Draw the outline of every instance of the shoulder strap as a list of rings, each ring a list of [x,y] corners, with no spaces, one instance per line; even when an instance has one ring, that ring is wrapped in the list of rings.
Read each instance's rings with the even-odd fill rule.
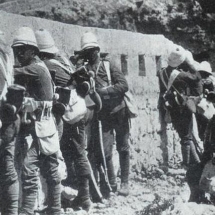
[[[165,82],[165,80],[164,80],[164,74],[166,72],[166,68],[164,68],[159,71],[159,75],[162,82],[163,83],[167,90],[167,85],[168,83]],[[167,82],[168,82],[168,79]],[[166,75],[167,76],[167,75]],[[168,77],[167,78],[168,78]]]
[[[108,61],[103,61],[105,69],[107,74],[108,81],[109,87],[111,84],[111,80],[110,67],[110,62]]]
[[[59,60],[54,59],[50,59],[49,61],[59,66],[64,69],[67,73],[68,74],[70,75],[75,72],[73,70],[68,68],[58,61]]]
[[[161,80],[165,87],[166,87],[166,88],[168,92],[173,85],[174,80],[176,79],[180,72],[181,71],[179,71],[175,69],[172,71],[169,78],[168,77],[166,73],[166,69],[164,68],[165,69],[161,69],[159,73],[160,77]],[[168,80],[167,79],[167,83],[164,79],[164,72]]]
[[[167,91],[169,91],[171,87],[172,86],[174,81],[180,73],[180,71],[179,71],[175,69],[174,69],[171,74],[169,79],[167,87]],[[175,87],[174,89],[176,90]]]

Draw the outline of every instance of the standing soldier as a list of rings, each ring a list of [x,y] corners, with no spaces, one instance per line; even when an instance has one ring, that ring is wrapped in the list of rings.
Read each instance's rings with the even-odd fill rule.
[[[71,125],[64,120],[63,130],[60,132],[63,133],[61,142],[61,146],[62,152],[66,162],[68,169],[71,169],[72,161],[74,161],[75,171],[77,175],[78,187],[78,194],[76,198],[72,201],[70,206],[74,208],[82,207],[84,210],[89,211],[91,204],[89,192],[89,187],[90,169],[89,164],[86,153],[85,134],[85,127],[83,119]],[[64,92],[68,91],[69,88],[75,88],[74,85],[67,86],[73,81],[70,80],[73,73],[71,66],[68,61],[65,57],[60,56],[58,48],[55,45],[55,43],[51,35],[47,30],[41,29],[36,32],[36,36],[40,53],[40,57],[45,63],[53,77],[56,87],[59,87],[60,98],[59,101],[65,100],[69,99],[60,99],[65,96]],[[62,120],[62,112],[60,115],[56,113],[58,120]],[[63,104],[67,105],[68,101]],[[71,182],[72,178],[68,178]]]
[[[6,45],[3,39],[4,33],[0,32],[0,183],[1,203],[0,209],[2,215],[18,215],[19,188],[18,177],[14,164],[15,160],[15,144],[17,133],[19,132],[20,122],[20,117],[18,116],[18,112],[22,104],[25,88],[17,85],[12,85],[12,72],[9,59],[7,50]]]
[[[34,209],[38,188],[38,169],[40,166],[40,171],[46,179],[48,190],[48,203],[47,214],[54,215],[60,215],[61,207],[61,202],[60,177],[58,171],[58,165],[57,152],[59,149],[59,143],[56,126],[54,122],[52,113],[53,87],[52,79],[46,66],[38,57],[38,47],[34,33],[30,27],[20,27],[18,30],[14,38],[12,46],[15,58],[19,61],[20,67],[14,70],[14,75],[15,83],[19,84],[25,87],[30,105],[26,106],[23,114],[20,135],[22,138],[21,144],[25,145],[26,149],[24,159],[22,171],[22,193],[23,191],[22,202],[21,215],[34,214]]]
[[[111,63],[102,61],[100,57],[100,47],[94,34],[90,32],[86,32],[81,39],[81,53],[83,54],[84,58],[88,60],[88,64],[86,66],[88,70],[93,72],[95,81],[95,89],[99,94],[102,100],[102,108],[96,117],[101,122],[102,128],[102,134],[100,134],[103,138],[104,154],[107,167],[107,172],[109,181],[113,192],[115,192],[117,189],[116,177],[113,164],[113,153],[112,155],[113,148],[114,138],[113,129],[116,133],[116,138],[117,148],[119,155],[121,171],[121,187],[117,194],[127,196],[129,193],[129,187],[128,183],[129,177],[129,146],[128,142],[129,132],[129,123],[126,106],[124,100],[124,95],[127,90],[128,92],[128,85],[126,80],[123,74],[112,61]],[[94,135],[94,152],[97,159],[99,163],[101,158],[99,146],[98,140],[99,142],[98,134],[98,128],[96,125],[96,130],[90,132]],[[110,76],[105,63],[108,63],[108,68],[110,65]]]

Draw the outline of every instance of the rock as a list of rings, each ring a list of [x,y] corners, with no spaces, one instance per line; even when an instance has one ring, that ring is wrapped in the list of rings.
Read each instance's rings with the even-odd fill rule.
[[[71,208],[66,208],[65,210],[65,214],[71,214],[75,211]]]
[[[160,178],[161,179],[165,181],[166,179],[167,181],[167,176],[165,175],[161,175]]]
[[[95,208],[102,209],[108,207],[104,204],[100,203],[95,203],[93,204]]]
[[[149,189],[144,189],[143,192],[143,194],[150,194],[151,192],[151,190]]]
[[[178,175],[176,176],[180,175],[185,176],[186,172],[186,170],[184,169],[169,169],[167,173],[167,175],[175,176]]]
[[[164,175],[164,171],[162,169],[158,168],[156,168],[155,171],[155,173],[159,175],[159,176]]]
[[[88,214],[85,210],[81,210],[79,211],[75,211],[71,214],[74,215],[87,215]]]
[[[61,193],[63,198],[70,200],[76,197],[78,192],[77,190],[71,188],[71,187],[60,185],[63,187],[61,188],[62,192]]]

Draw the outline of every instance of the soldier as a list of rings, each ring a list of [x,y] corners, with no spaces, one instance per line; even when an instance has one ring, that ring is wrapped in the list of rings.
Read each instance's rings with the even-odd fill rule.
[[[195,186],[195,180],[191,177],[195,175],[195,171],[200,163],[200,154],[199,154],[193,137],[192,128],[192,122],[196,112],[196,105],[202,93],[201,77],[197,70],[198,70],[198,63],[190,58],[190,52],[186,51],[180,46],[174,45],[171,53],[168,58],[168,67],[161,70],[158,75],[160,84],[160,99],[161,107],[169,111],[171,118],[172,123],[178,134],[181,140],[181,148],[182,152],[183,164],[188,169],[187,173],[188,183],[191,189],[191,193],[189,201],[197,201]]]
[[[124,95],[127,90],[128,92],[128,85],[126,80],[123,74],[116,65],[112,62],[108,63],[110,67],[110,76],[105,65],[104,61],[101,60],[100,55],[100,47],[94,34],[90,32],[86,32],[81,39],[81,52],[84,58],[88,60],[87,69],[92,72],[95,82],[95,88],[101,98],[102,102],[102,108],[100,112],[94,117],[101,121],[102,129],[102,133],[104,148],[105,161],[107,165],[107,171],[110,185],[114,193],[117,189],[116,177],[113,164],[113,159],[112,155],[114,139],[113,130],[115,130],[116,134],[116,138],[117,148],[119,155],[121,171],[121,187],[117,194],[127,196],[129,193],[129,186],[128,182],[129,178],[129,146],[128,142],[129,130],[129,123],[126,106],[124,100]],[[98,141],[98,126],[92,126],[93,131],[90,132],[94,135],[94,151],[97,161],[97,163],[101,162],[101,156]],[[89,146],[90,149],[92,146]]]
[[[22,104],[25,88],[17,85],[12,85],[12,72],[11,68],[9,59],[7,50],[5,47],[5,43],[2,38],[4,33],[0,32],[0,96],[0,158],[0,184],[1,202],[0,206],[2,215],[18,215],[19,188],[18,177],[15,167],[15,145],[16,137],[19,131],[20,123],[20,118],[18,113]]]
[[[206,61],[202,61],[199,66],[198,71],[200,74],[202,78],[203,92],[203,96],[204,98],[208,96],[206,95],[210,92],[214,91],[215,80],[212,74],[212,69],[210,63]],[[206,126],[207,128],[208,119],[204,117],[201,113],[197,113],[196,116],[198,124],[199,136],[202,141],[204,140],[205,132]]]
[[[84,210],[89,211],[91,204],[89,192],[89,185],[90,169],[88,160],[86,154],[85,147],[86,149],[85,140],[85,129],[84,120],[82,119],[73,124],[70,124],[65,121],[63,123],[63,134],[61,142],[61,149],[67,165],[67,167],[70,171],[69,172],[69,176],[72,176],[71,171],[72,161],[74,161],[76,176],[77,174],[78,188],[78,196],[69,204],[74,208],[82,207]],[[65,98],[61,99],[61,97],[66,97],[61,92],[63,93],[69,89],[73,89],[78,87],[77,91],[79,95],[83,93],[82,86],[75,86],[73,81],[72,74],[74,73],[68,61],[65,57],[60,56],[58,48],[55,45],[55,43],[51,35],[47,30],[41,29],[36,32],[36,36],[40,53],[40,57],[44,61],[50,72],[53,76],[56,87],[59,87],[58,91],[60,94],[60,98],[59,101],[62,101],[66,106],[68,103]],[[54,114],[58,116],[58,120],[62,120],[62,114]],[[68,181],[70,181],[70,186],[73,178],[68,177]],[[80,96],[85,96],[85,92],[84,94]]]
[[[59,141],[56,127],[51,110],[52,110],[53,92],[53,86],[52,79],[48,70],[44,63],[38,58],[38,48],[34,32],[28,27],[20,27],[18,30],[14,38],[12,46],[15,58],[18,60],[19,66],[14,71],[14,75],[15,83],[25,86],[28,99],[26,98],[25,110],[23,110],[21,129],[19,135],[22,141],[19,143],[25,145],[25,153],[22,170],[22,190],[23,194],[22,199],[21,215],[34,214],[34,209],[38,188],[38,168],[40,168],[41,173],[46,179],[48,190],[48,203],[47,214],[54,215],[60,215],[61,207],[61,202],[60,177],[58,171],[58,164],[57,153],[59,149]]]

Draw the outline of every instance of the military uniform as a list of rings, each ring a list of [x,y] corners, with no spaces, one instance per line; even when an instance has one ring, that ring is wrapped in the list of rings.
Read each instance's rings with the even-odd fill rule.
[[[27,148],[24,160],[22,174],[23,197],[22,208],[22,213],[33,214],[34,212],[34,207],[37,196],[38,184],[38,167],[40,167],[41,172],[46,179],[48,190],[48,207],[47,214],[60,214],[61,205],[60,200],[61,191],[60,188],[60,177],[58,171],[58,164],[57,153],[52,154],[47,156],[41,153],[38,143],[38,138],[35,131],[35,120],[37,120],[41,113],[41,109],[34,110],[35,118],[31,118],[31,123],[27,125],[22,124],[21,128],[20,137],[21,141],[20,144],[26,144],[26,138],[30,136],[33,139],[31,144]],[[27,96],[33,98],[37,101],[53,101],[53,85],[52,80],[47,68],[39,59],[36,55],[29,64],[20,68],[16,68],[14,72],[15,82],[16,83],[26,87]]]
[[[19,131],[20,124],[20,120],[18,112],[22,103],[25,89],[22,87],[16,85],[12,85],[13,79],[12,68],[12,64],[6,51],[5,43],[5,34],[0,31],[0,210],[2,215],[18,215],[19,186],[17,172],[15,168],[15,162],[16,138]]]
[[[61,148],[68,167],[71,165],[70,160],[74,160],[76,168],[77,174],[79,178],[86,175],[90,175],[90,170],[86,155],[85,149],[86,147],[85,141],[84,122],[82,119],[81,121],[76,123],[75,125],[71,125],[65,122],[64,123],[63,135],[61,143]],[[68,82],[71,78],[71,74],[70,74],[57,64],[53,63],[49,60],[44,61],[50,71],[55,71],[55,77],[54,81],[56,86],[66,87]],[[58,60],[61,63],[66,64],[60,56],[56,56],[54,60]]]
[[[162,80],[161,75],[165,78],[167,84],[171,73],[174,70],[170,67],[168,67],[162,71],[163,74],[159,74],[160,88],[160,107],[168,108],[171,117],[172,123],[174,127],[178,133],[181,140],[182,151],[183,161],[185,165],[189,165],[191,163],[196,163],[200,162],[199,156],[196,153],[195,147],[193,141],[193,137],[192,130],[190,128],[192,121],[192,115],[196,110],[196,104],[200,95],[201,95],[202,91],[201,78],[199,73],[197,72],[193,74],[189,72],[185,72],[181,71],[175,79],[168,93],[164,96],[166,89]],[[186,100],[191,97],[194,99],[190,103]],[[169,107],[165,107],[165,103],[167,100],[169,104]]]
[[[23,99],[25,89],[23,87],[16,85],[11,85],[8,89],[6,96],[6,101],[3,102],[0,108],[0,119],[2,122],[2,126],[0,130],[0,176],[1,210],[1,215],[14,215],[18,214],[19,187],[18,177],[17,172],[15,168],[15,161],[16,159],[15,152],[17,149],[16,142],[16,138],[19,131],[20,125],[20,118],[18,114],[19,108],[21,107]]]
[[[103,62],[98,58],[97,62],[92,65],[89,63],[87,67],[89,71],[93,71],[95,75],[95,86],[96,90],[99,94],[102,100],[102,108],[100,112],[94,116],[95,120],[94,126],[91,127],[95,130],[91,131],[94,136],[93,137],[94,148],[89,147],[89,154],[91,150],[95,155],[96,163],[101,163],[102,161],[101,153],[99,145],[99,141],[98,126],[95,124],[97,120],[100,120],[102,125],[102,133],[104,149],[105,157],[107,165],[109,181],[113,191],[116,191],[116,176],[114,170],[112,156],[114,139],[114,135],[113,131],[115,130],[116,134],[116,139],[117,149],[119,153],[121,172],[121,183],[128,184],[129,166],[129,146],[128,142],[129,132],[129,123],[127,111],[124,100],[124,94],[128,89],[128,85],[126,80],[122,72],[112,63],[110,63],[111,86],[109,83],[106,69]]]

